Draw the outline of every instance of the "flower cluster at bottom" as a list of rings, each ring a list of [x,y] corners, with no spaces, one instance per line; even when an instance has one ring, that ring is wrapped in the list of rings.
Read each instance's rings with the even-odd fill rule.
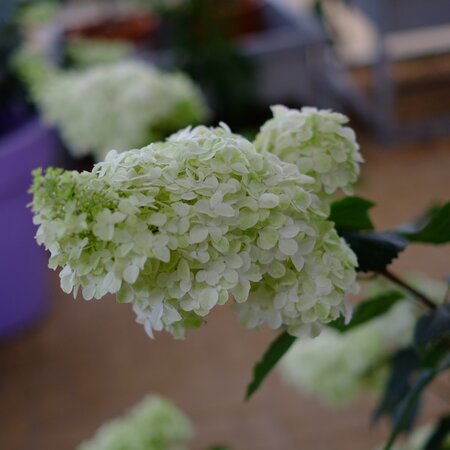
[[[77,450],[181,450],[186,448],[186,442],[192,434],[191,425],[186,416],[172,404],[162,398],[155,396],[148,396],[123,417],[115,419],[105,424],[98,430],[93,438],[79,445]]]

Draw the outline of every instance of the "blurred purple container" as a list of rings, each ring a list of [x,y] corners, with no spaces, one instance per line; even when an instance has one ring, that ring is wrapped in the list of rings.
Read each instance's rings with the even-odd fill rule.
[[[45,167],[54,163],[58,147],[57,139],[53,131],[46,127],[37,119],[33,118],[0,138],[0,339],[13,335],[25,329],[41,317],[45,313],[49,295],[49,283],[44,252],[36,243],[34,239],[37,227],[33,225],[31,210],[25,206],[31,201],[31,195],[27,193],[32,180],[31,171],[38,166]]]

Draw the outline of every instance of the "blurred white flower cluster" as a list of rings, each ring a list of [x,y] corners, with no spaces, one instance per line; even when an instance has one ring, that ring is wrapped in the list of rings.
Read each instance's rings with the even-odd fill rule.
[[[191,424],[181,411],[163,398],[152,396],[148,396],[124,416],[113,420],[103,425],[96,433],[94,437],[78,446],[77,450],[186,450],[186,442],[192,434]]]
[[[119,151],[138,147],[160,139],[184,126],[201,122],[207,117],[207,109],[201,93],[191,80],[181,73],[164,73],[142,62],[125,60],[120,62],[96,66],[82,70],[55,73],[51,79],[34,89],[37,102],[47,121],[58,127],[71,153],[78,158],[92,153],[97,160],[102,160],[108,151],[112,149]]]
[[[36,223],[40,225],[36,239],[51,252],[50,267],[64,267],[60,274],[63,291],[76,293],[80,287],[85,299],[100,298],[109,293],[115,293],[119,302],[132,302],[139,321],[151,337],[154,330],[166,329],[177,337],[183,336],[185,329],[200,327],[205,317],[215,306],[224,304],[232,293],[239,318],[246,327],[255,328],[264,323],[275,329],[285,326],[292,335],[317,334],[323,324],[333,320],[348,311],[345,299],[348,293],[357,290],[354,254],[327,219],[329,205],[310,188],[316,184],[314,178],[300,173],[297,167],[267,152],[258,152],[252,143],[224,127],[220,128],[200,127],[182,130],[164,142],[122,153],[112,152],[89,173],[65,172],[55,169],[35,174],[33,207]]]
[[[267,151],[277,155],[284,161],[296,164],[302,174],[310,175],[314,180],[314,191],[332,195],[338,188],[347,193],[351,193],[351,186],[359,177],[359,165],[363,160],[356,140],[354,131],[349,127],[343,126],[348,120],[344,115],[326,110],[319,110],[315,108],[305,107],[300,110],[291,109],[279,105],[272,107],[274,118],[268,121],[262,128],[256,139],[255,146],[261,151]]]
[[[324,330],[321,335],[312,340],[296,342],[283,359],[280,366],[281,372],[288,381],[302,392],[316,396],[325,404],[333,406],[344,404],[354,399],[365,389],[376,391],[381,389],[386,378],[389,358],[395,351],[407,345],[411,340],[414,326],[418,313],[416,305],[412,302],[405,300],[396,305],[387,313],[379,318],[357,327],[343,334],[331,329]]]

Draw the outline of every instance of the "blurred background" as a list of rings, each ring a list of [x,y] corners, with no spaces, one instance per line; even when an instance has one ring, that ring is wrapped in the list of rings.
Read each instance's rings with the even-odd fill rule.
[[[270,115],[270,105],[280,103],[293,107],[312,106],[335,109],[348,115],[357,132],[365,160],[356,194],[375,200],[374,219],[379,229],[388,229],[413,219],[434,203],[448,200],[450,189],[450,9],[449,0],[182,0],[90,1],[0,0],[0,249],[0,450],[72,450],[107,420],[120,414],[148,393],[159,393],[174,402],[190,417],[196,430],[189,447],[200,450],[221,442],[237,450],[309,449],[320,450],[362,450],[374,448],[387,435],[383,424],[370,428],[370,415],[375,401],[368,395],[339,410],[327,408],[316,399],[294,392],[275,372],[250,403],[242,401],[253,365],[273,338],[271,331],[251,332],[239,326],[227,306],[216,308],[203,329],[189,334],[184,342],[163,334],[150,341],[128,306],[116,304],[113,298],[86,302],[61,293],[58,274],[47,269],[46,254],[36,245],[27,192],[33,168],[54,165],[77,170],[87,170],[111,148],[141,147],[190,124],[227,122],[233,130],[252,138]],[[449,246],[437,249],[413,245],[393,265],[400,274],[419,269],[438,280],[448,276]],[[428,397],[423,422],[449,405],[443,393]]]

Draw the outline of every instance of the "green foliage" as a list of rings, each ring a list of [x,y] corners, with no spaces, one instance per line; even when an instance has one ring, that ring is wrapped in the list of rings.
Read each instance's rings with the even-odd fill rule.
[[[434,208],[429,216],[426,224],[419,230],[407,232],[401,232],[400,234],[410,241],[415,242],[434,244],[445,244],[450,242],[450,202],[446,202],[442,207]]]
[[[447,444],[444,449],[443,444],[447,443],[446,442],[447,438],[450,434],[450,414],[441,418],[430,436],[423,450],[438,450],[436,449],[444,450],[449,448]]]
[[[384,415],[390,416],[393,427],[395,427],[399,418],[399,406],[401,402],[412,388],[412,375],[417,369],[420,363],[419,355],[413,347],[399,350],[394,356],[392,362],[392,367],[390,375],[385,387],[384,395],[374,414],[373,420],[376,422]],[[402,430],[410,428],[417,412],[417,407],[411,410],[408,418],[403,420]]]
[[[359,303],[355,309],[350,323],[346,324],[344,318],[340,317],[327,325],[341,332],[345,332],[351,329],[385,314],[391,307],[399,301],[404,299],[405,295],[401,292],[397,290],[389,290],[391,291],[384,292]]]
[[[450,332],[450,304],[446,304],[422,316],[418,321],[416,326],[414,339],[416,345],[421,346],[436,342],[448,336]]]
[[[381,272],[406,248],[408,241],[435,244],[444,244],[450,242],[450,202],[445,203],[442,207],[434,208],[426,222],[419,230],[411,231],[378,232],[368,231],[373,229],[373,224],[368,213],[375,204],[371,201],[358,197],[349,197],[335,201],[331,206],[330,220],[334,222],[339,233],[347,242],[355,253],[358,259],[359,271],[364,272]]]
[[[394,420],[391,434],[384,450],[391,450],[392,446],[401,432],[411,426],[420,403],[421,397],[426,387],[440,374],[450,368],[450,354],[446,353],[435,367],[424,367],[420,364],[421,360],[419,358],[419,363],[413,381],[406,391],[404,395],[400,396],[398,401],[393,402],[393,414]],[[412,377],[407,377],[408,381]]]
[[[356,231],[338,230],[340,236],[344,238],[356,255],[358,260],[358,270],[361,272],[382,272],[407,246],[407,241],[402,237],[394,233],[386,232],[364,232]]]
[[[248,385],[246,393],[246,401],[257,391],[261,384],[282,357],[289,349],[295,340],[296,338],[285,332],[283,332],[272,342],[260,361],[255,366],[253,372],[253,378],[250,384]]]
[[[330,218],[335,224],[339,234],[345,239],[357,256],[358,262],[358,270],[361,272],[381,272],[407,247],[407,240],[399,234],[391,232],[373,232],[374,227],[368,212],[375,204],[369,200],[359,197],[348,197],[341,200],[334,201],[331,206]]]
[[[438,342],[435,344],[419,348],[412,346],[402,349],[395,354],[392,360],[391,370],[382,399],[374,414],[374,421],[378,420],[383,416],[390,416],[392,429],[391,434],[384,450],[390,450],[396,439],[401,433],[410,431],[420,410],[422,396],[426,388],[437,376],[450,368],[450,355],[448,342]],[[442,439],[446,436],[440,436],[443,431],[439,431],[435,439]],[[436,450],[441,447],[428,447]]]
[[[340,230],[373,230],[374,228],[373,224],[369,216],[368,211],[375,205],[372,201],[356,196],[352,196],[332,202],[329,219],[334,222],[337,229]]]

